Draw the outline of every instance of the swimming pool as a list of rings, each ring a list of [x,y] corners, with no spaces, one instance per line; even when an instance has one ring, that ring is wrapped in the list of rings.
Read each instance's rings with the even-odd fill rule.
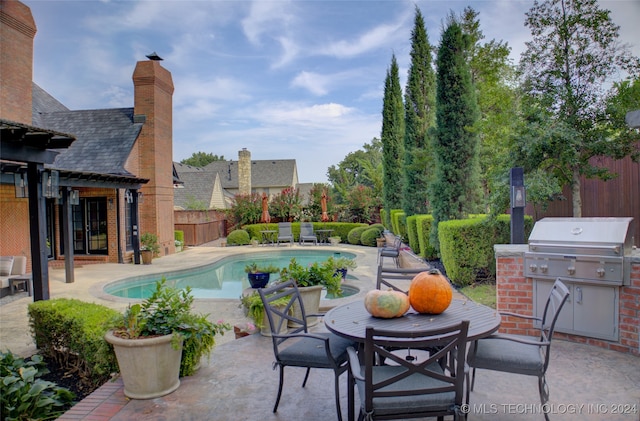
[[[180,288],[191,287],[193,297],[198,298],[239,298],[243,290],[250,287],[244,268],[248,263],[255,262],[259,265],[272,264],[280,268],[287,266],[293,257],[303,266],[318,261],[323,261],[331,257],[345,257],[353,259],[357,256],[353,253],[315,250],[279,250],[251,253],[247,253],[226,257],[212,264],[204,266],[156,275],[149,275],[142,277],[134,277],[121,280],[109,284],[104,287],[105,293],[121,298],[142,299],[149,297],[155,288],[155,283],[163,277],[167,279],[167,284]],[[343,295],[339,298],[357,293],[359,289],[345,285]],[[271,281],[279,279],[279,274],[271,274]],[[329,299],[335,297],[325,297]]]

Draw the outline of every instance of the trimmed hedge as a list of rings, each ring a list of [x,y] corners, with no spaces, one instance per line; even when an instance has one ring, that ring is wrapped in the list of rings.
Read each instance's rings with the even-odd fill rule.
[[[78,370],[82,381],[95,386],[100,385],[107,381],[112,373],[118,372],[118,367],[114,351],[110,345],[104,340],[104,336],[109,327],[108,323],[121,316],[120,312],[99,304],[85,302],[75,299],[61,298],[34,302],[28,305],[29,324],[36,344],[42,356],[57,362],[61,367]]]
[[[368,225],[364,223],[352,223],[330,222],[313,222],[314,230],[325,229],[330,229],[334,231],[328,236],[335,237],[339,236],[341,238],[341,242],[345,243],[349,233],[354,227],[368,227]],[[250,236],[250,238],[256,238],[261,239],[261,235],[260,231],[269,230],[278,231],[278,223],[272,223],[267,224],[263,223],[260,223],[258,224],[247,224],[242,227]],[[294,237],[294,241],[298,241],[300,233],[300,222],[292,222],[292,233]]]
[[[436,248],[431,245],[429,241],[433,220],[433,215],[416,215],[416,234],[419,242],[420,256],[428,260],[432,260],[438,258],[438,253]]]
[[[417,231],[417,219],[418,215],[412,215],[407,217],[406,218],[406,225],[407,237],[409,246],[416,255],[420,255],[420,246]]]
[[[354,245],[360,245],[361,243],[361,239],[362,233],[368,229],[370,228],[367,224],[366,226],[362,226],[354,228],[350,231],[349,232],[347,238],[348,243]]]
[[[360,243],[365,246],[376,247],[377,245],[377,238],[380,238],[385,228],[377,226],[372,225],[371,227],[366,229],[361,235],[360,239]],[[378,225],[380,224],[375,224]]]
[[[184,231],[180,230],[175,230],[174,233],[174,239],[180,241],[184,246]]]
[[[510,240],[510,215],[500,215],[496,220],[478,215],[471,219],[444,221],[439,224],[438,234],[442,261],[445,267],[447,275],[453,284],[460,287],[472,284],[480,273],[484,273],[487,277],[495,279],[496,274],[494,250],[494,244],[508,244]],[[533,218],[525,215],[525,236],[528,237],[533,227]]]

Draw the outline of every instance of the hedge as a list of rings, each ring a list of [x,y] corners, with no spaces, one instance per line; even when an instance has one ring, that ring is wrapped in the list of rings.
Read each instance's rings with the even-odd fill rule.
[[[28,305],[29,324],[37,347],[43,357],[56,361],[58,365],[65,368],[78,370],[82,381],[95,386],[103,384],[110,378],[110,374],[119,371],[114,352],[110,345],[104,340],[104,336],[109,327],[108,323],[122,316],[120,312],[99,304],[85,302],[75,299],[59,298],[34,302]]]
[[[314,230],[327,229],[333,230],[329,236],[332,237],[340,237],[342,243],[347,243],[347,238],[350,231],[356,227],[368,227],[368,225],[364,223],[352,223],[330,222],[313,222]],[[261,239],[261,231],[267,230],[278,231],[278,223],[271,223],[267,224],[263,223],[257,224],[248,224],[241,227],[249,234],[250,238],[256,238]],[[292,232],[294,237],[294,241],[298,241],[300,233],[300,222],[292,222]]]

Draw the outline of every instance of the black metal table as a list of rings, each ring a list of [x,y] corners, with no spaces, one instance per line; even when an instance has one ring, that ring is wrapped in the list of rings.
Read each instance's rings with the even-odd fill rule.
[[[329,244],[329,243],[328,239],[330,235],[334,230],[332,229],[319,229],[314,231],[317,235],[319,244]]]
[[[333,308],[325,314],[324,321],[328,330],[340,336],[359,342],[364,343],[366,335],[366,326],[372,326],[376,328],[400,331],[423,330],[429,328],[437,329],[459,323],[463,320],[469,320],[468,342],[490,335],[499,329],[501,318],[500,314],[495,310],[472,301],[453,299],[449,308],[439,315],[421,314],[417,313],[410,309],[403,317],[388,319],[377,318],[370,315],[364,307],[364,301],[360,300]]]
[[[261,230],[260,232],[262,236],[262,244],[267,245],[274,245],[276,240],[276,235],[278,231],[274,230]]]

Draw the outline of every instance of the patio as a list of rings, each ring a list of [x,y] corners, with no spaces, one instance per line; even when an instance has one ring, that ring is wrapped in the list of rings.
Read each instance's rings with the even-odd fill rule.
[[[273,353],[270,339],[257,334],[237,340],[230,331],[218,340],[209,362],[205,360],[196,375],[182,379],[180,388],[172,394],[152,400],[128,400],[123,396],[121,380],[107,383],[60,418],[64,420],[155,420],[159,419],[174,420],[335,420],[332,373],[322,370],[313,370],[306,388],[301,387],[304,370],[288,368],[281,403],[277,414],[271,413],[278,382],[277,371],[272,371]],[[637,356],[555,339],[547,378],[551,392],[550,402],[551,418],[555,420],[640,420],[640,362]],[[102,286],[110,281],[151,271],[159,273],[182,266],[201,265],[238,251],[238,248],[197,247],[176,255],[155,259],[152,265],[94,265],[76,269],[76,283],[64,284],[64,270],[51,270],[51,298],[72,297],[101,303],[122,310],[129,301],[106,296],[101,291]],[[478,370],[475,389],[470,398],[469,420],[543,420],[538,401],[536,378]],[[26,308],[32,298],[23,293],[0,301],[1,318],[0,337],[1,348],[27,357],[36,351],[29,333]],[[197,300],[197,309],[234,324],[245,320],[237,300]],[[356,270],[361,290],[373,287],[376,261],[376,249],[344,247],[358,254],[358,266]],[[342,376],[341,386],[343,415],[346,419],[347,403],[346,376]],[[252,251],[243,247],[241,251]]]

